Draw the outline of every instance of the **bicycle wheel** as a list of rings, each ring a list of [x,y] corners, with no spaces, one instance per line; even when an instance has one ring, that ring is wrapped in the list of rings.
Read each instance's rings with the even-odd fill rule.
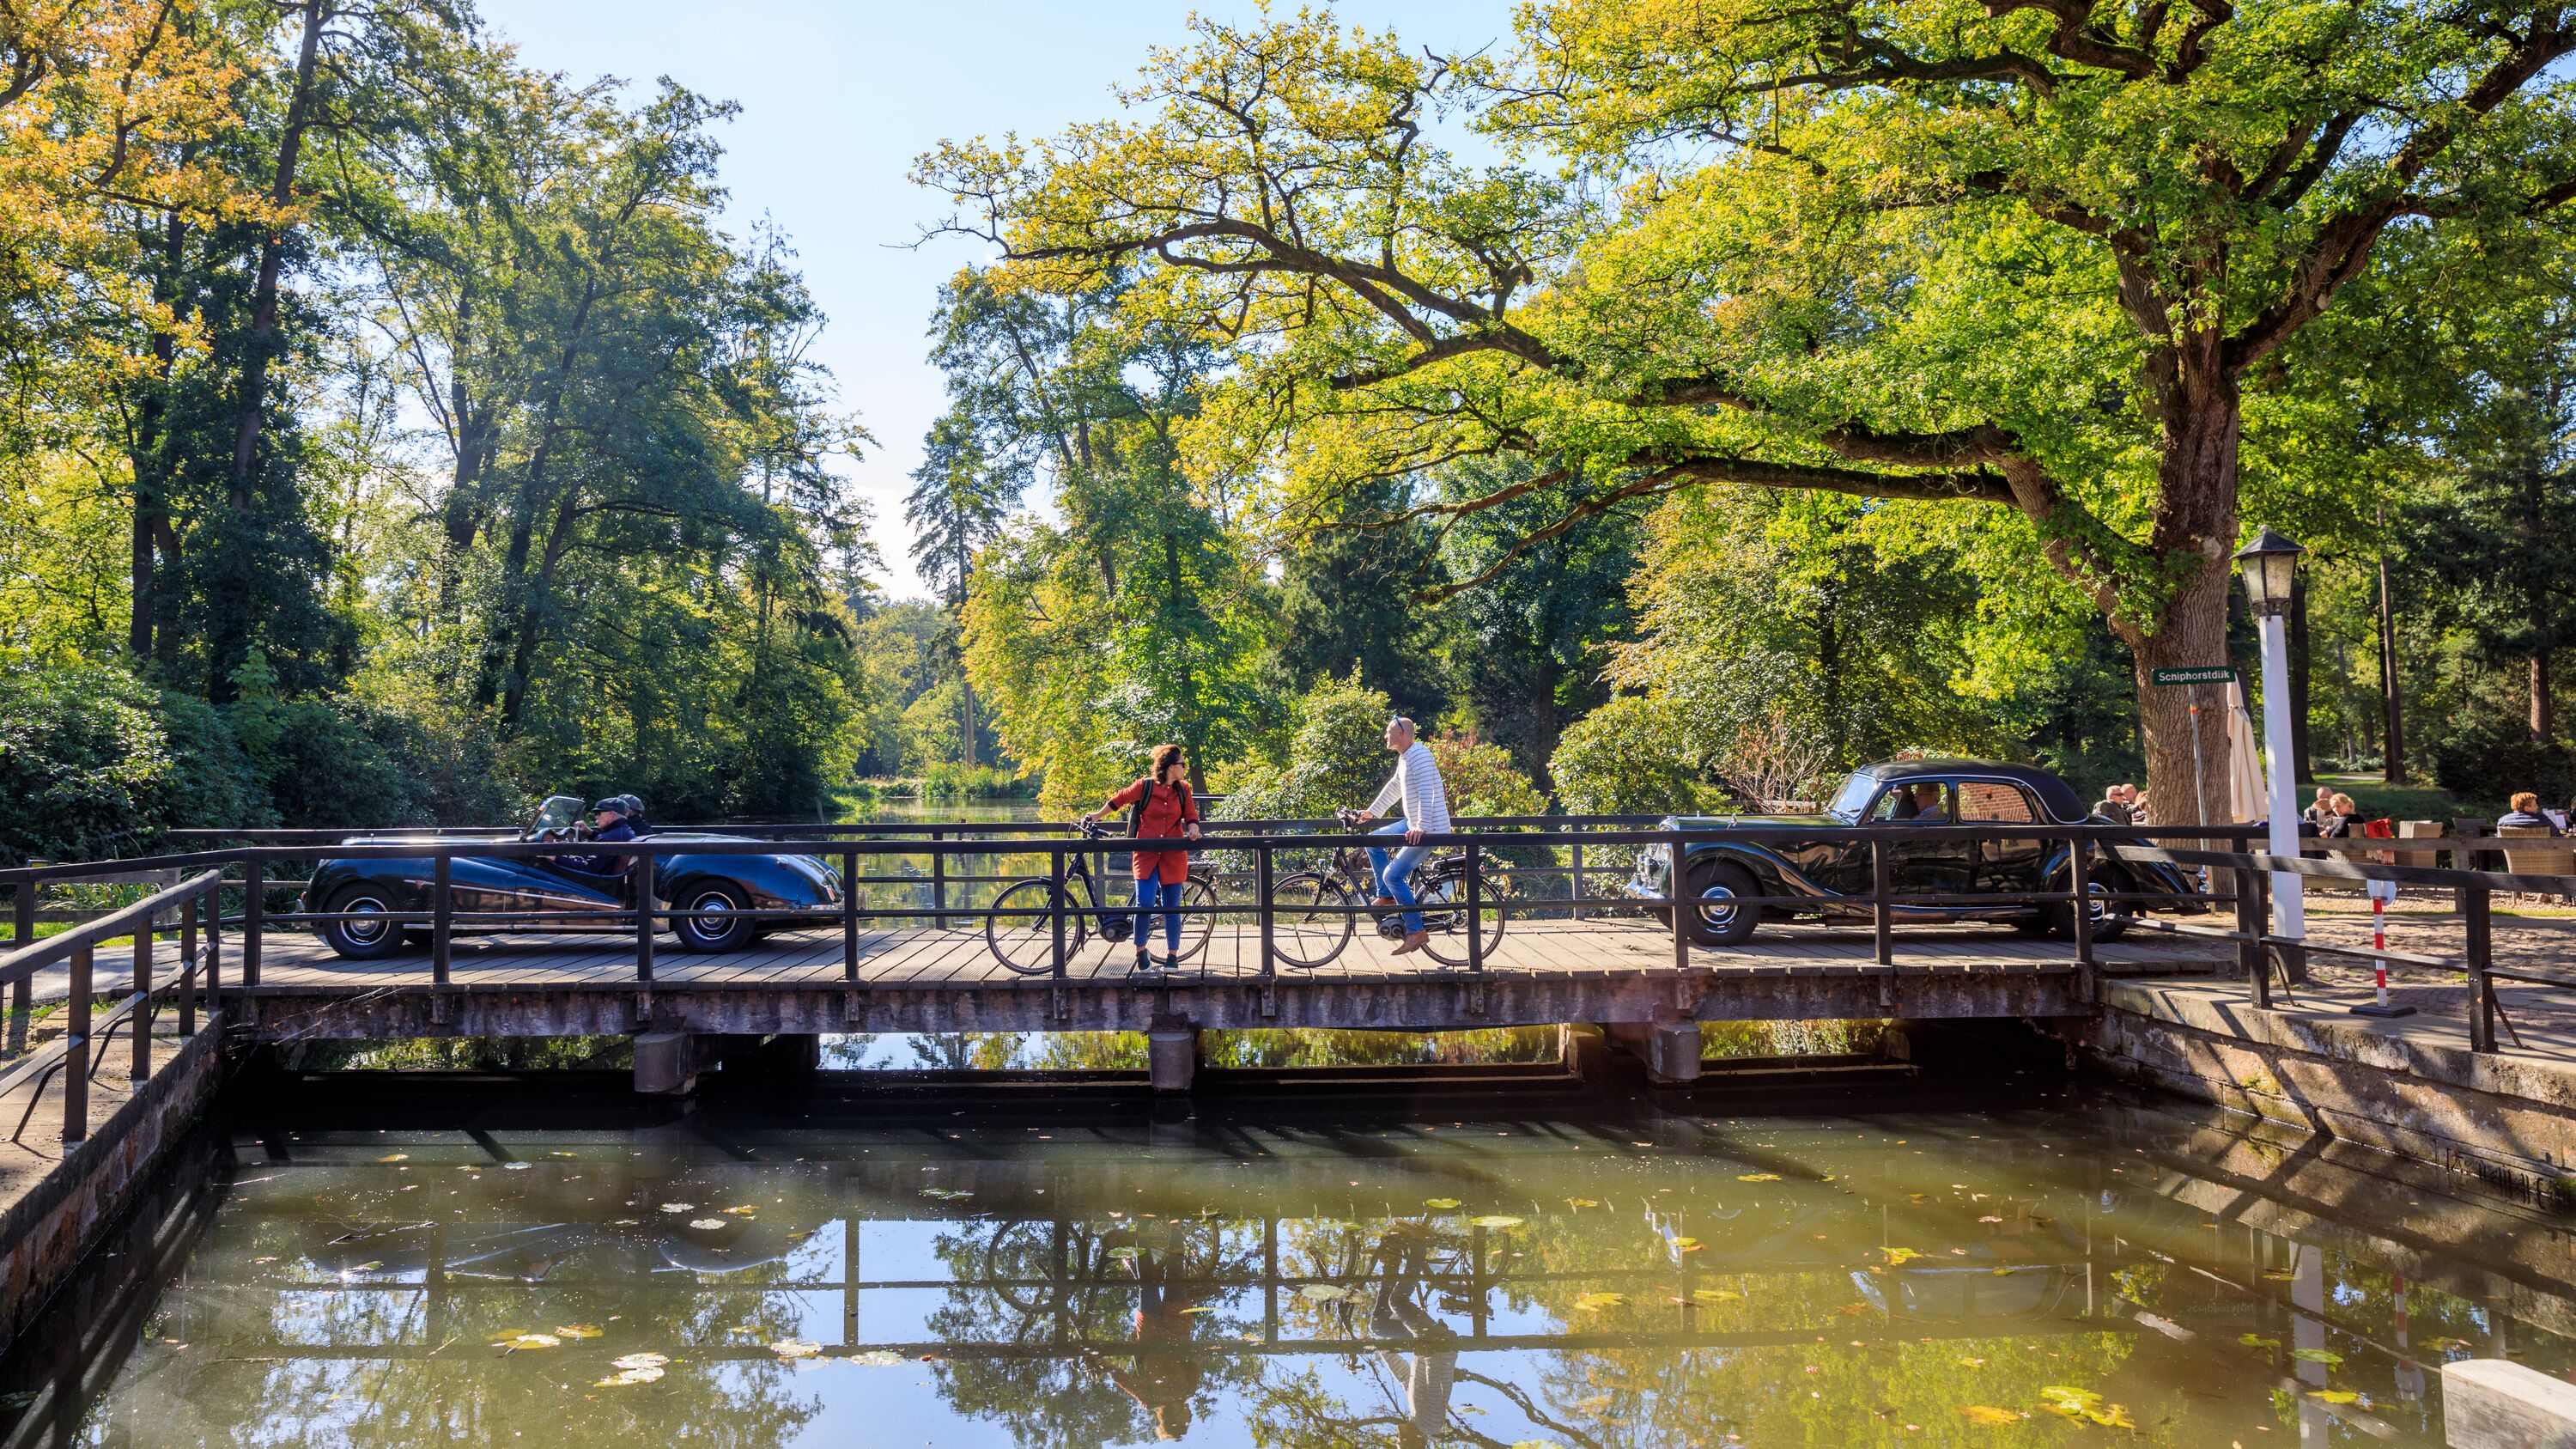
[[[1211,885],[1206,879],[1193,875],[1184,882],[1179,901],[1185,913],[1180,916],[1180,946],[1175,959],[1186,961],[1196,958],[1203,952],[1212,936],[1217,921],[1212,909],[1218,902]]]
[[[1467,931],[1467,882],[1464,861],[1446,860],[1426,873],[1417,894],[1426,934],[1425,952],[1445,966],[1464,967],[1471,964]],[[1478,912],[1477,928],[1483,951],[1490,956],[1502,933],[1505,918],[1492,904],[1511,897],[1509,875],[1492,868],[1490,861],[1480,874],[1479,895],[1484,908]]]
[[[1281,962],[1296,969],[1316,969],[1335,959],[1355,935],[1357,916],[1344,909],[1354,904],[1346,889],[1337,881],[1320,873],[1302,872],[1274,879],[1271,897],[1273,914],[1272,951]]]
[[[1052,916],[1047,913],[1054,898],[1050,880],[1028,879],[1009,886],[997,896],[985,922],[985,932],[991,953],[1008,969],[1022,975],[1046,975],[1052,973],[1054,932]],[[1066,942],[1068,958],[1079,949],[1083,938],[1082,917],[1067,905]]]

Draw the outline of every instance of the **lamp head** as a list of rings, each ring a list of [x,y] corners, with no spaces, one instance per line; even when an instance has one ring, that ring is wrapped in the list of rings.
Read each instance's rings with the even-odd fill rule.
[[[2290,603],[2297,561],[2307,550],[2266,526],[2235,556],[2240,565],[2250,605],[2258,616],[2277,616],[2285,611]]]

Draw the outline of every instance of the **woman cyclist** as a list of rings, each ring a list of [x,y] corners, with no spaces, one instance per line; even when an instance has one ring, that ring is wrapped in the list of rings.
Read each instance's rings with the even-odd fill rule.
[[[1083,817],[1085,825],[1095,825],[1102,814],[1121,808],[1130,810],[1130,838],[1149,840],[1200,837],[1199,815],[1187,776],[1183,748],[1177,744],[1165,744],[1153,750],[1151,773],[1111,796],[1102,808]],[[1149,952],[1149,927],[1153,912],[1161,909],[1167,947],[1160,966],[1177,970],[1181,923],[1177,909],[1188,874],[1188,852],[1184,850],[1136,851],[1132,858],[1137,910],[1134,927],[1135,971],[1151,971],[1156,965]]]

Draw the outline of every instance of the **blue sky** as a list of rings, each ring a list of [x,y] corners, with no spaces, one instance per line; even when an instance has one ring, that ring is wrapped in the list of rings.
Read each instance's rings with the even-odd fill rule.
[[[663,74],[704,94],[739,102],[743,112],[723,135],[734,230],[768,212],[789,232],[814,292],[831,319],[819,351],[878,444],[850,470],[876,512],[876,534],[896,597],[925,593],[910,565],[900,503],[925,428],[943,407],[939,374],[924,361],[926,324],[940,283],[978,255],[966,242],[944,240],[908,250],[942,202],[904,179],[911,160],[942,137],[1042,133],[1110,112],[1110,86],[1132,78],[1149,45],[1177,43],[1191,10],[1234,20],[1252,16],[1251,3],[1184,4],[1150,0],[1084,5],[959,0],[850,4],[795,0],[482,0],[482,14],[520,47],[525,61],[577,77],[612,75],[646,86]],[[1409,44],[1447,51],[1481,47],[1509,31],[1509,0],[1364,0],[1336,8],[1343,22],[1394,28]]]

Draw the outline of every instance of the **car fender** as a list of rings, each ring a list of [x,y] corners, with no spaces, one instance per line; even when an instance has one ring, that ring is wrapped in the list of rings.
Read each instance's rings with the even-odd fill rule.
[[[666,883],[657,882],[657,895],[668,902],[697,880],[712,878],[726,881],[742,889],[752,908],[766,910],[813,910],[830,903],[823,886],[812,876],[792,863],[791,857],[759,855],[678,854],[656,862],[658,873]]]
[[[1685,840],[1680,869],[1685,883],[1690,869],[1704,859],[1721,859],[1741,866],[1752,875],[1763,896],[1802,895],[1822,898],[1832,895],[1772,849],[1755,843],[1718,840]]]

